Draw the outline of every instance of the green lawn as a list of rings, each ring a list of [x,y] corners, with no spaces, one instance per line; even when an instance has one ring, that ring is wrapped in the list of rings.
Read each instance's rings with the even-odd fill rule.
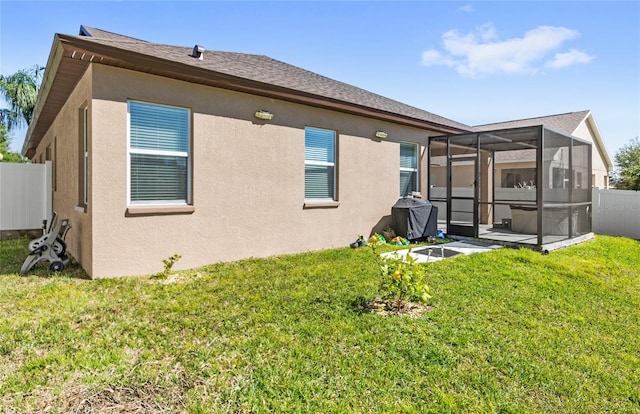
[[[374,259],[369,249],[342,249],[214,265],[179,273],[177,279],[131,278],[92,281],[81,279],[81,269],[71,269],[71,275],[48,276],[44,268],[25,278],[16,274],[26,254],[27,239],[0,242],[0,412],[14,413],[33,412],[279,412],[369,413],[374,412],[635,413],[640,412],[640,241],[599,235],[595,240],[546,255],[531,251],[506,249],[432,263],[428,265],[432,310],[420,318],[371,314],[361,305],[376,296],[378,283]]]

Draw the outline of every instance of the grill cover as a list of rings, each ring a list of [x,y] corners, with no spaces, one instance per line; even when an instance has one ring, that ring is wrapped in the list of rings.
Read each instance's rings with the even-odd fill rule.
[[[392,208],[392,215],[393,227],[397,235],[401,236],[409,240],[414,240],[437,235],[437,206],[435,206],[427,200],[415,198],[401,198],[396,202]]]

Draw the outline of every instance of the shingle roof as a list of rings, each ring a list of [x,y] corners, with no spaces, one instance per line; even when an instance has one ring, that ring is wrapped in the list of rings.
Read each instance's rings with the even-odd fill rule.
[[[469,126],[432,113],[280,61],[261,55],[206,50],[202,61],[192,56],[193,48],[158,44],[86,26],[81,26],[79,36],[55,35],[54,45],[62,46],[63,52],[50,54],[44,81],[47,85],[43,87],[34,111],[34,119],[29,127],[22,151],[25,155],[30,156],[50,126],[88,65],[92,63],[101,63],[178,79],[296,102],[426,129],[448,134],[463,132],[475,132],[531,126],[543,125],[571,135],[583,120],[591,119],[590,111],[585,111],[475,126]],[[49,73],[49,67],[57,68],[55,73]],[[601,138],[596,133],[596,140],[601,144]]]
[[[514,162],[531,161],[536,162],[536,149],[525,149],[524,150],[510,151],[500,151],[495,154],[495,162]]]
[[[464,131],[470,131],[472,127],[368,91],[262,55],[206,50],[202,61],[191,56],[193,48],[152,43],[82,25],[80,38],[87,41],[115,47],[127,51],[220,73],[313,95],[400,115]],[[83,29],[89,36],[83,35]]]
[[[588,116],[590,112],[589,110],[585,110],[585,111],[573,112],[568,113],[532,118],[489,124],[474,126],[473,130],[477,132],[523,127],[543,125],[567,134],[573,134],[582,121]]]
[[[137,42],[148,43],[147,41],[115,33],[82,25],[81,25],[79,33],[80,36],[86,36],[90,37],[107,39],[137,41]]]

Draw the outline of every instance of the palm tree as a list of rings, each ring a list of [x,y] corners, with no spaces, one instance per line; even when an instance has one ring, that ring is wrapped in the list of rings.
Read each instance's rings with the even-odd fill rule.
[[[5,124],[0,122],[0,162],[10,162],[17,163],[26,162],[26,158],[22,157],[19,153],[11,152],[9,149],[10,140],[7,132],[7,128]]]
[[[44,69],[44,67],[36,65],[29,69],[24,69],[8,76],[0,75],[0,94],[4,99],[9,107],[0,109],[0,161],[9,162],[24,162],[25,160],[20,154],[9,151],[9,132],[14,129],[18,129],[24,126],[28,126],[32,118]]]
[[[0,109],[0,122],[6,125],[8,131],[28,125],[32,118],[40,84],[44,70],[44,67],[36,65],[31,68],[21,70],[11,75],[7,76],[0,75],[0,94],[8,104],[8,108],[4,108]]]

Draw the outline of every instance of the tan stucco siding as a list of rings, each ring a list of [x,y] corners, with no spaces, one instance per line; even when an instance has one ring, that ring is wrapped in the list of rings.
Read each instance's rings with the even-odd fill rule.
[[[103,66],[96,66],[94,70],[92,199],[93,225],[93,277],[150,274],[162,270],[162,260],[175,253],[184,256],[174,268],[190,268],[210,263],[349,245],[360,234],[366,235],[390,214],[399,192],[399,141],[426,142],[426,131],[295,104]],[[188,107],[192,110],[193,214],[127,216],[127,98]],[[304,208],[304,126],[312,126],[336,130],[338,137],[338,208]],[[272,121],[265,122],[252,117],[259,108],[269,110],[275,115]],[[388,139],[381,141],[373,139],[376,130],[388,132]]]
[[[536,161],[521,161],[519,162],[500,162],[496,163],[495,168],[496,169],[495,176],[495,184],[496,188],[502,188],[502,170],[532,169],[536,168]]]
[[[588,141],[592,143],[592,175],[595,176],[595,180],[593,184],[594,187],[603,188],[608,188],[608,171],[599,148],[596,144],[592,133],[587,123],[583,121],[574,132],[572,135]]]
[[[89,126],[88,131],[89,163],[89,183],[91,179],[91,103],[92,71],[90,66],[78,83],[42,140],[38,146],[33,159],[38,161],[46,158],[46,149],[49,145],[53,165],[55,178],[53,196],[53,210],[57,212],[59,218],[69,218],[71,227],[66,236],[67,250],[83,267],[88,273],[92,273],[92,261],[91,200],[91,186],[89,186],[89,207],[84,213],[76,207],[79,203],[79,177],[82,172],[79,168],[80,141],[79,130],[79,113],[85,105],[88,109]]]

